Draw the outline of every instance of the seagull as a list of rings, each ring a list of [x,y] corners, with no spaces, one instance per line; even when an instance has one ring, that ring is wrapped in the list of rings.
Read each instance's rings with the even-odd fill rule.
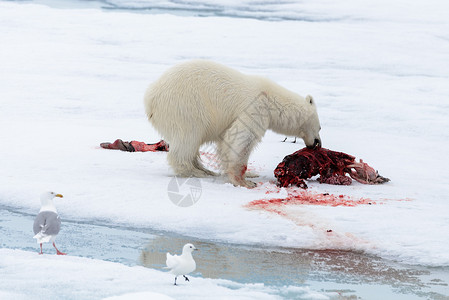
[[[176,255],[172,255],[169,253],[167,253],[166,265],[167,265],[166,269],[170,269],[169,272],[175,275],[175,281],[174,285],[177,285],[176,282],[178,276],[182,274],[186,281],[190,281],[186,275],[192,272],[196,269],[196,264],[192,256],[192,252],[195,250],[199,250],[193,245],[189,243],[184,245],[182,253],[180,256]]]
[[[53,198],[58,197],[63,199],[63,195],[52,192],[47,192],[42,194],[40,198],[41,202],[41,208],[39,212],[34,221],[33,230],[35,234],[34,238],[35,238],[40,245],[40,253],[38,254],[43,254],[42,249],[42,243],[51,242],[56,250],[57,255],[66,255],[66,253],[60,252],[57,248],[55,244],[55,239],[60,230],[61,225],[61,221],[55,206],[53,202]]]

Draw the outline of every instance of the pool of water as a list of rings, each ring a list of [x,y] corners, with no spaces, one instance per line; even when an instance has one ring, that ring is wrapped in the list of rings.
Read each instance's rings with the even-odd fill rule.
[[[193,276],[227,279],[242,283],[262,283],[277,287],[290,286],[308,286],[314,290],[330,292],[337,291],[343,296],[351,298],[376,299],[381,296],[386,299],[448,299],[449,291],[449,268],[434,268],[404,265],[361,253],[349,251],[321,250],[323,251],[283,248],[270,248],[257,245],[238,245],[191,238],[167,232],[156,231],[149,228],[137,228],[116,226],[98,221],[63,220],[63,226],[56,242],[59,249],[71,255],[98,259],[116,262],[131,266],[140,265],[161,270],[165,265],[166,252],[179,254],[183,245],[190,241],[200,250],[193,253],[198,267]],[[18,249],[38,252],[38,245],[33,238],[32,225],[35,216],[7,207],[0,207],[0,247]],[[55,253],[53,247],[48,244],[44,246],[44,253]]]

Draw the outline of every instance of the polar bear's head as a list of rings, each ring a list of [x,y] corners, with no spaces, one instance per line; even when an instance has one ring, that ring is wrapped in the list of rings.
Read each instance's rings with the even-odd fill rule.
[[[305,106],[303,112],[303,121],[304,123],[300,126],[301,128],[300,136],[304,141],[307,147],[310,148],[321,147],[321,139],[319,133],[321,129],[316,107],[315,102],[312,96],[307,95],[305,99]]]

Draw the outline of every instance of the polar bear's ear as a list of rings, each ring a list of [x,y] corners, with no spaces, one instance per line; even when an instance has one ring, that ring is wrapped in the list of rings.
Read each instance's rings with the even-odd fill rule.
[[[311,104],[313,104],[313,97],[311,95],[307,95],[306,97],[306,101],[310,103]]]

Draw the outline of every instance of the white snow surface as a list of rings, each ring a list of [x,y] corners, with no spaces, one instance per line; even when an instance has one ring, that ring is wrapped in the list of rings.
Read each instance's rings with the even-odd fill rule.
[[[240,18],[214,17],[203,18],[158,14],[140,14],[89,9],[57,9],[41,5],[0,2],[0,139],[3,144],[0,150],[0,203],[31,213],[39,211],[39,195],[48,189],[65,196],[56,204],[62,219],[99,220],[116,224],[167,230],[198,238],[246,244],[258,244],[313,249],[337,249],[360,250],[405,263],[433,266],[449,266],[449,188],[447,155],[449,143],[449,4],[442,0],[407,2],[350,1],[341,6],[329,1],[304,1],[305,10],[298,9],[314,22],[296,21],[274,22]],[[273,170],[284,156],[302,148],[304,144],[280,143],[285,138],[269,131],[250,159],[250,166],[260,174],[260,186],[252,190],[233,186],[222,179],[201,179],[202,191],[200,200],[190,208],[177,207],[168,199],[167,186],[173,174],[166,162],[166,153],[130,153],[100,149],[100,142],[122,139],[156,142],[161,138],[147,121],[143,110],[143,95],[146,87],[172,65],[194,58],[204,58],[223,63],[247,73],[263,75],[302,95],[311,94],[316,99],[322,127],[321,136],[325,148],[346,152],[364,160],[392,181],[380,187],[357,184],[341,187],[309,182],[311,191],[388,200],[382,205],[349,207],[299,206],[290,208],[292,216],[302,218],[302,225],[287,218],[266,212],[245,209],[244,205],[253,200],[280,196],[264,193],[274,185]],[[331,239],[321,231],[324,227],[356,239]],[[33,263],[30,254],[21,253],[18,258]],[[151,275],[153,271],[136,267],[131,270]],[[76,265],[79,258],[63,258]],[[110,268],[126,268],[104,262]]]
[[[19,250],[0,249],[0,296],[1,300],[18,299],[27,299],[31,300],[40,299],[81,299],[85,300],[96,299],[131,299],[135,300],[144,299],[255,299],[282,299],[274,293],[280,293],[277,289],[258,284],[241,284],[226,280],[190,277],[190,282],[179,281],[179,287],[173,286],[174,276],[168,273],[138,266],[131,267],[116,263],[92,259],[70,256],[43,255],[39,257],[36,253]],[[300,295],[304,299],[327,299],[336,293],[322,293],[311,291],[307,286],[298,291],[299,287],[283,287],[283,292],[287,294],[292,291]]]
[[[140,293],[131,293],[123,294],[119,296],[115,296],[104,298],[104,300],[144,300],[148,299],[161,300],[170,300],[174,299],[170,297],[162,294],[150,292],[142,292]]]
[[[265,0],[191,0],[187,1],[171,0],[106,0],[100,1],[103,7],[117,9],[177,10],[194,12],[199,15],[215,15],[272,20],[336,21],[355,20],[417,22],[417,20],[428,21],[447,17],[442,0],[416,1],[397,0],[393,2],[385,0],[365,0],[361,2],[356,0],[338,1],[327,0],[309,1],[302,1],[280,0],[275,1]]]

